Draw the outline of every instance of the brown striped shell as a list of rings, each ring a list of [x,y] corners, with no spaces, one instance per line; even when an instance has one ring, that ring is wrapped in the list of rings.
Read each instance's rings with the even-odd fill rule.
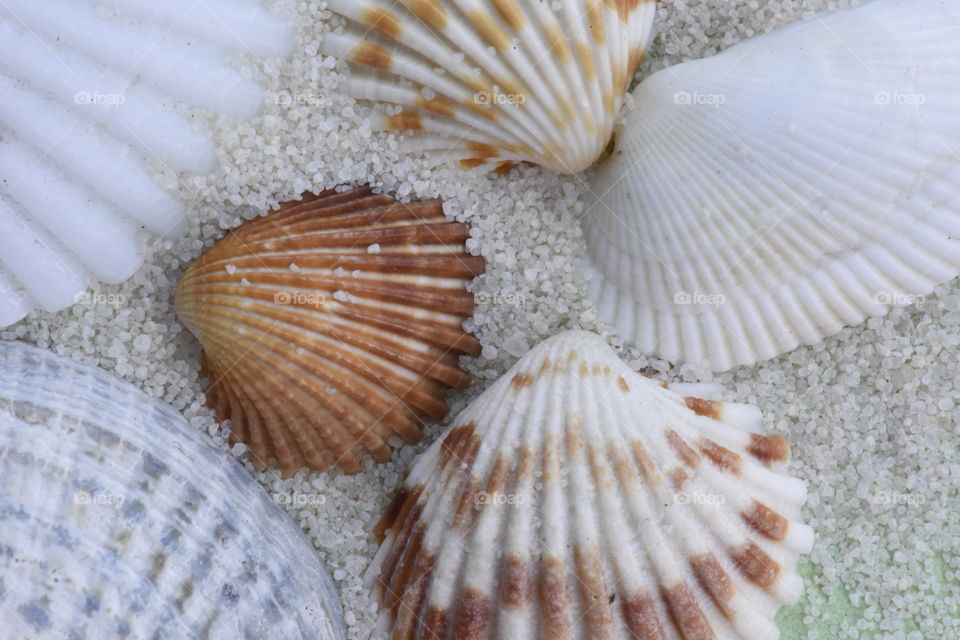
[[[346,29],[324,35],[323,52],[349,62],[356,72],[341,86],[355,98],[394,105],[380,117],[380,129],[408,132],[407,149],[435,153],[443,160],[457,160],[465,167],[505,168],[525,160],[569,175],[591,166],[607,145],[627,90],[651,36],[656,0],[573,0],[552,4],[543,0],[327,0],[327,7],[346,19]]]
[[[701,398],[718,391],[706,385],[667,385],[632,372],[599,336],[579,331],[560,334],[533,349],[456,418],[451,429],[416,461],[404,484],[376,529],[382,544],[367,575],[381,604],[381,628],[391,639],[675,639],[777,639],[773,617],[780,605],[796,601],[803,586],[794,568],[799,554],[812,548],[812,530],[797,520],[806,495],[804,483],[782,473],[789,450],[783,438],[758,434],[762,418],[756,408]]]
[[[485,269],[482,258],[468,255],[463,245],[469,233],[468,225],[446,221],[440,200],[403,203],[365,187],[347,192],[310,195],[233,230],[186,271],[177,289],[177,315],[203,345],[208,398],[220,421],[230,419],[233,440],[249,444],[255,465],[261,469],[273,458],[286,476],[303,467],[320,472],[336,466],[349,474],[357,472],[366,454],[380,461],[389,460],[391,435],[413,444],[421,438],[420,417],[441,419],[449,412],[443,396],[449,388],[465,389],[470,379],[458,366],[459,355],[479,353],[478,341],[463,331],[460,323],[472,314],[475,301],[464,285]]]

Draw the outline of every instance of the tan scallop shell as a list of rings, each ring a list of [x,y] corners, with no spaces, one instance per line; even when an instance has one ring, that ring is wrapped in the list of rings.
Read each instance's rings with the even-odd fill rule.
[[[777,639],[773,617],[779,607],[800,597],[803,582],[794,570],[798,555],[812,548],[813,531],[796,520],[806,495],[804,483],[782,472],[789,448],[783,438],[758,434],[762,419],[756,408],[701,398],[717,391],[707,385],[667,385],[632,372],[599,336],[579,331],[557,335],[532,350],[456,418],[451,429],[416,461],[399,493],[378,526],[382,544],[368,574],[382,606],[381,625],[390,638],[607,639]]]
[[[626,93],[650,37],[656,5],[655,0],[574,0],[558,3],[530,0],[328,0],[327,7],[348,19],[345,30],[324,35],[323,51],[351,63],[357,72],[342,85],[355,98],[398,105],[381,118],[380,128],[412,133],[406,149],[436,153],[441,160],[459,160],[464,167],[504,168],[525,160],[568,175],[589,167],[606,148]]]
[[[340,193],[329,192],[283,205],[278,211],[251,221],[232,231],[185,272],[176,295],[176,313],[204,346],[204,371],[209,380],[208,397],[220,420],[230,419],[233,439],[250,445],[255,465],[262,468],[274,457],[286,476],[303,467],[319,471],[337,467],[348,473],[357,472],[366,453],[383,462],[390,457],[389,437],[398,436],[409,444],[421,439],[420,416],[442,419],[448,411],[443,394],[450,388],[464,389],[470,380],[458,365],[458,355],[479,353],[478,341],[460,328],[463,320],[472,314],[475,301],[464,285],[485,268],[482,258],[468,255],[464,248],[468,225],[446,221],[440,200],[403,204],[367,188]]]

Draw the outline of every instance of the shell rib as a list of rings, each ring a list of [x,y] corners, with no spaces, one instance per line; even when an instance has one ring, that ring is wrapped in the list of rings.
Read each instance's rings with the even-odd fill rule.
[[[461,322],[473,313],[474,301],[464,284],[484,270],[483,259],[466,254],[467,224],[446,222],[440,200],[403,204],[367,188],[341,193],[329,192],[284,205],[280,210],[240,226],[200,258],[183,276],[176,295],[177,314],[203,345],[209,399],[220,420],[231,419],[232,438],[250,445],[255,465],[263,467],[274,457],[286,476],[305,466],[318,472],[333,467],[355,474],[367,452],[380,462],[390,458],[389,436],[396,435],[410,444],[421,439],[420,416],[442,419],[449,411],[443,397],[447,388],[465,389],[470,378],[458,368],[458,355],[479,353],[479,342],[461,329]]]
[[[772,617],[782,604],[797,601],[803,582],[794,570],[798,555],[811,550],[813,531],[796,520],[806,496],[804,483],[782,472],[789,448],[783,438],[758,434],[762,418],[755,408],[691,396],[716,391],[704,385],[667,385],[632,372],[600,337],[578,330],[553,337],[532,350],[456,418],[451,429],[419,458],[376,530],[383,542],[367,574],[381,601],[381,623],[391,638],[572,638],[597,640],[626,638],[771,639],[779,637]]]
[[[656,6],[655,0],[608,1],[604,0],[572,0],[554,8],[541,0],[328,0],[328,8],[348,19],[346,30],[325,35],[324,52],[350,62],[359,72],[345,82],[345,91],[356,98],[399,105],[382,116],[380,128],[413,133],[406,149],[436,153],[440,160],[459,160],[464,167],[504,168],[525,160],[569,175],[592,165],[606,146],[624,97],[649,40]]]
[[[103,372],[22,343],[0,342],[0,550],[0,638],[63,638],[98,640],[108,638],[264,638],[346,640],[338,595],[322,563],[306,537],[238,463],[214,447],[170,407]]]
[[[909,304],[960,273],[960,120],[956,116],[960,93],[960,17],[950,3],[934,0],[875,0],[859,8],[833,13],[746,41],[713,58],[681,64],[651,76],[635,91],[635,107],[617,136],[617,150],[591,181],[583,226],[588,245],[591,296],[619,333],[646,351],[675,362],[709,362],[717,371],[770,358],[804,344],[814,344],[843,328],[887,312],[891,305]]]
[[[150,2],[146,0],[114,0],[99,3],[88,0],[5,0],[0,6],[0,194],[0,327],[14,323],[36,308],[57,312],[75,303],[91,282],[121,283],[135,273],[144,260],[144,230],[153,238],[175,236],[183,230],[184,206],[153,180],[152,171],[157,163],[178,171],[206,173],[214,168],[214,146],[180,111],[185,105],[248,119],[260,110],[264,90],[226,62],[231,49],[263,55],[283,55],[292,45],[292,29],[266,12],[257,2],[230,0]]]

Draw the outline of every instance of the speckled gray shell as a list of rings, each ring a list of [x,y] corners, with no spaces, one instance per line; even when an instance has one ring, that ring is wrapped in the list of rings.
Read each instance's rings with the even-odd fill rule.
[[[0,638],[115,638],[344,639],[345,635],[339,598],[323,564],[305,536],[245,470],[189,426],[175,410],[104,372],[20,343],[1,342],[0,353]]]

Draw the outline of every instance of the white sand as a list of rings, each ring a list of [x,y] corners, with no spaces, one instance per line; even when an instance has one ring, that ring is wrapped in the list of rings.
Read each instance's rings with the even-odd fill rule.
[[[523,168],[506,177],[473,175],[395,154],[389,141],[361,124],[368,107],[354,104],[335,90],[339,76],[333,61],[315,56],[320,35],[330,26],[321,1],[275,0],[270,4],[300,25],[300,40],[293,60],[252,65],[253,74],[272,91],[263,116],[249,125],[197,116],[198,125],[212,127],[221,146],[220,169],[207,178],[166,176],[190,208],[193,223],[186,239],[159,244],[144,269],[122,286],[96,288],[103,296],[58,314],[37,314],[0,334],[5,339],[22,339],[110,370],[181,409],[193,425],[226,442],[203,403],[197,376],[198,347],[173,316],[172,297],[178,274],[228,228],[306,190],[369,182],[406,196],[448,198],[448,214],[475,224],[472,246],[487,258],[488,269],[477,285],[479,309],[471,326],[484,343],[484,357],[465,363],[476,379],[472,389],[449,398],[455,410],[463,406],[530,346],[559,330],[576,327],[604,331],[582,294],[578,216],[581,177],[559,178],[536,168]],[[794,444],[794,472],[809,482],[810,500],[804,516],[819,534],[804,601],[785,615],[812,625],[802,638],[960,638],[959,521],[956,510],[960,471],[956,425],[958,397],[956,353],[960,340],[960,292],[954,283],[918,304],[770,362],[717,377],[688,367],[669,371],[687,380],[713,379],[727,385],[729,398],[761,406],[769,429],[785,436]],[[360,578],[376,547],[370,529],[422,444],[400,450],[391,464],[372,466],[359,476],[303,473],[285,482],[273,471],[257,474],[267,488],[297,502],[291,510],[324,557],[342,593],[351,639],[367,638],[374,609]],[[660,0],[659,35],[644,71],[713,53],[740,40],[821,9],[846,4],[821,0]],[[829,599],[846,592],[858,615],[824,618]],[[627,349],[623,355],[634,366],[668,367]],[[428,442],[443,429],[429,426]]]

